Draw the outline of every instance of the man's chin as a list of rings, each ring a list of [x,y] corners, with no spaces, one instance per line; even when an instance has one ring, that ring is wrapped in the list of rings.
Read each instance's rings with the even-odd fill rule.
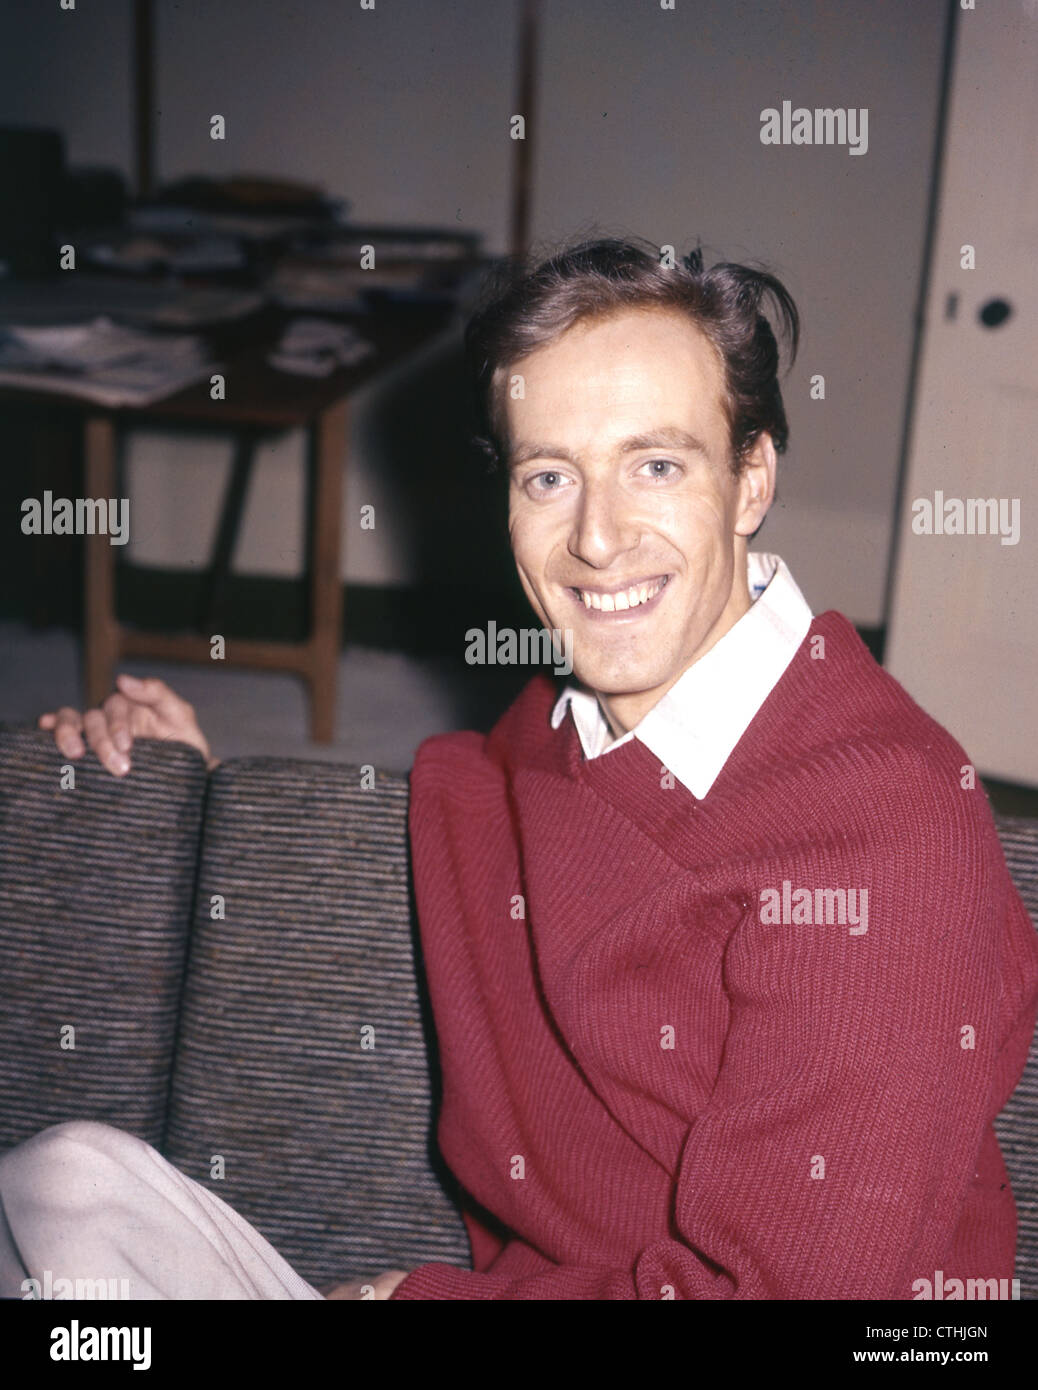
[[[619,671],[614,668],[593,665],[583,666],[574,658],[574,669],[570,679],[578,682],[593,692],[608,698],[621,698],[627,696],[642,696],[659,687],[665,679],[665,675],[649,670],[635,672],[630,670]]]

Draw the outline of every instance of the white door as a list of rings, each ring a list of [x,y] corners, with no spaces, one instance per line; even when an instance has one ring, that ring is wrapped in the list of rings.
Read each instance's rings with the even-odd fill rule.
[[[1038,786],[1038,201],[1038,0],[977,0],[976,9],[959,11],[944,169],[910,448],[898,536],[885,665],[917,701],[958,739],[981,774]],[[962,268],[969,255],[974,249],[975,269]]]

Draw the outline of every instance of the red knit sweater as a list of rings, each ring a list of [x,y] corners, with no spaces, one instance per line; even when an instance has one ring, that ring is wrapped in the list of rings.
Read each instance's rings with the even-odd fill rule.
[[[472,1203],[466,1215],[475,1270],[427,1263],[397,1286],[393,1299],[912,1299],[915,1279],[1013,1278],[1016,1208],[991,1123],[1020,1078],[1034,1025],[1038,986],[1037,936],[1009,876],[983,789],[962,789],[966,753],[875,662],[843,615],[822,614],[702,801],[668,776],[638,739],[586,761],[570,714],[554,732],[548,720],[556,691],[546,676],[534,677],[488,737],[464,732],[423,742],[412,773],[411,829],[416,898],[444,1077],[439,1146]],[[869,891],[865,933],[814,908],[817,889],[852,889]],[[818,922],[760,920],[771,889],[780,911],[804,887]]]

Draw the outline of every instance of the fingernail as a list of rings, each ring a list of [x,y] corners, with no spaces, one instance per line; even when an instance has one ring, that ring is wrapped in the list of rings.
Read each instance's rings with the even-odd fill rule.
[[[117,756],[113,761],[116,772],[122,775],[129,771],[130,763],[128,759],[124,756]]]

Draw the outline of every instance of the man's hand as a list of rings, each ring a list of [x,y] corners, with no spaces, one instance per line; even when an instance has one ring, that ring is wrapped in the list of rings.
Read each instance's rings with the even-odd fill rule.
[[[118,689],[106,699],[101,707],[81,713],[69,707],[41,715],[37,723],[42,730],[53,730],[56,745],[62,754],[75,760],[86,752],[84,736],[102,764],[116,776],[124,776],[130,769],[129,752],[134,739],[142,737],[182,742],[199,749],[211,769],[218,761],[211,758],[208,742],[199,727],[192,706],[178,696],[163,681],[153,678],[141,679],[120,673],[116,681]]]
[[[361,1280],[330,1286],[322,1291],[328,1300],[362,1300],[364,1296],[363,1289],[374,1288],[372,1297],[376,1300],[388,1300],[394,1289],[408,1276],[406,1271],[387,1271],[373,1279]]]

